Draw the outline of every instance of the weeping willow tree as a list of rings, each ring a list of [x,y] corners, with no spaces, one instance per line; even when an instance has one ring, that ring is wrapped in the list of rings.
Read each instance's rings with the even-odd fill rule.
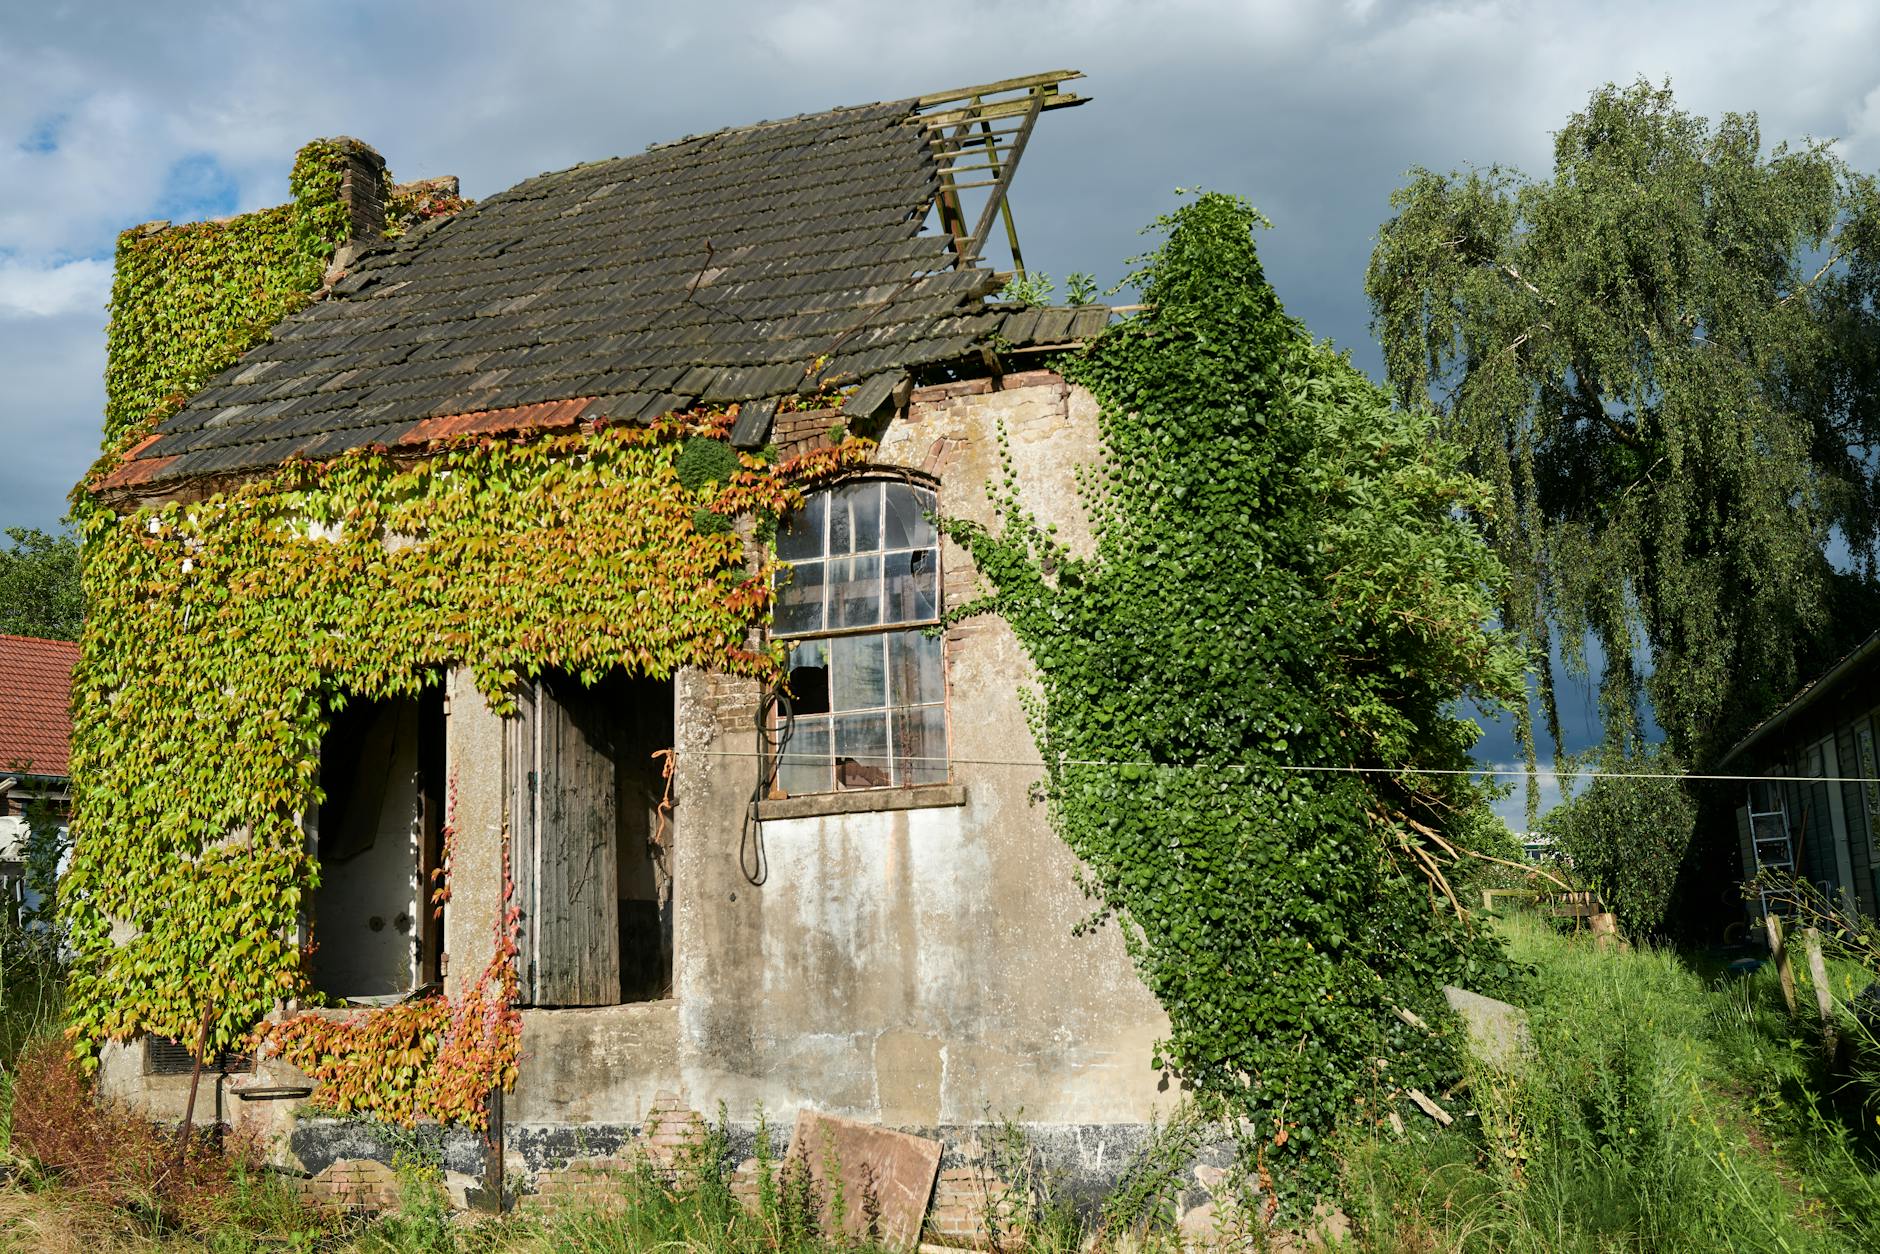
[[[1561,731],[1548,656],[1559,647],[1572,670],[1588,674],[1588,638],[1600,644],[1599,707],[1608,749],[1635,750],[1648,710],[1686,763],[1711,762],[1814,667],[1873,628],[1877,532],[1873,457],[1880,434],[1873,293],[1880,288],[1880,208],[1873,179],[1851,171],[1825,142],[1764,150],[1755,115],[1726,114],[1716,125],[1678,109],[1669,90],[1643,83],[1600,89],[1557,135],[1552,179],[1534,181],[1500,168],[1445,175],[1415,169],[1381,231],[1366,283],[1392,386],[1404,404],[1431,404],[1495,493],[1485,528],[1508,571],[1500,617],[1525,643],[1541,677],[1540,706],[1557,749]],[[1525,717],[1518,731],[1532,762],[1535,731]],[[1850,556],[1838,566],[1828,558],[1837,536]]]

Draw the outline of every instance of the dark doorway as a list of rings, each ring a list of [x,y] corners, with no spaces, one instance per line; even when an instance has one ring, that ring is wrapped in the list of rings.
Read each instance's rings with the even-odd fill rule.
[[[443,771],[444,718],[441,692],[431,688],[418,698],[350,699],[331,715],[322,746],[319,781],[325,796],[309,832],[321,874],[309,908],[314,943],[310,976],[316,989],[333,996],[372,1001],[396,1000],[436,980],[443,946],[442,923],[431,903],[432,880],[440,855],[444,796]]]
[[[525,1003],[546,1006],[590,1006],[659,999],[670,995],[673,950],[670,869],[659,811],[666,787],[659,752],[673,743],[673,684],[615,674],[585,686],[566,673],[550,672],[518,694],[518,714],[510,723],[508,766],[513,871],[522,915],[522,982]]]

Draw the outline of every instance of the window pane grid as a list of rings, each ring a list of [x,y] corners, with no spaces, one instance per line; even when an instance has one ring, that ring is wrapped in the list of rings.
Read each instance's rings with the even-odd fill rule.
[[[943,643],[919,626],[939,622],[938,536],[931,519],[936,503],[932,491],[900,481],[872,480],[815,493],[779,530],[777,550],[790,569],[779,571],[772,634],[789,645],[787,664],[795,713],[789,740],[779,761],[777,781],[787,795],[944,782],[948,779]]]

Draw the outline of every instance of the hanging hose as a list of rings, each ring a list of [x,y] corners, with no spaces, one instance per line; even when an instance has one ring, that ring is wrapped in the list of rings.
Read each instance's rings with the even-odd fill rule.
[[[759,705],[756,717],[757,730],[762,748],[758,756],[758,773],[740,837],[740,868],[749,884],[760,887],[768,878],[768,867],[759,815],[760,804],[771,792],[780,770],[781,758],[793,734],[794,720],[793,706],[788,695],[780,690],[772,690]]]

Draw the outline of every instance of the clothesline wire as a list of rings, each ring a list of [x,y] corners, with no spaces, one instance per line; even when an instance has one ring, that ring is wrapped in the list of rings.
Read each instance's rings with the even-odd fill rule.
[[[1570,780],[1606,778],[1677,780],[1695,782],[1767,782],[1880,784],[1880,777],[1852,776],[1813,776],[1631,772],[1511,767],[1441,768],[1272,763],[1167,763],[1147,761],[1089,759],[1061,759],[1059,766],[1208,770],[1274,770],[1296,773],[1335,773],[1381,775],[1491,776],[1518,779],[1531,777]],[[1048,764],[1040,759],[965,758],[929,755],[859,755],[863,758],[946,765],[998,766],[1046,769]],[[704,756],[766,760],[770,756],[756,751],[702,750]],[[820,760],[824,754],[785,755]]]

